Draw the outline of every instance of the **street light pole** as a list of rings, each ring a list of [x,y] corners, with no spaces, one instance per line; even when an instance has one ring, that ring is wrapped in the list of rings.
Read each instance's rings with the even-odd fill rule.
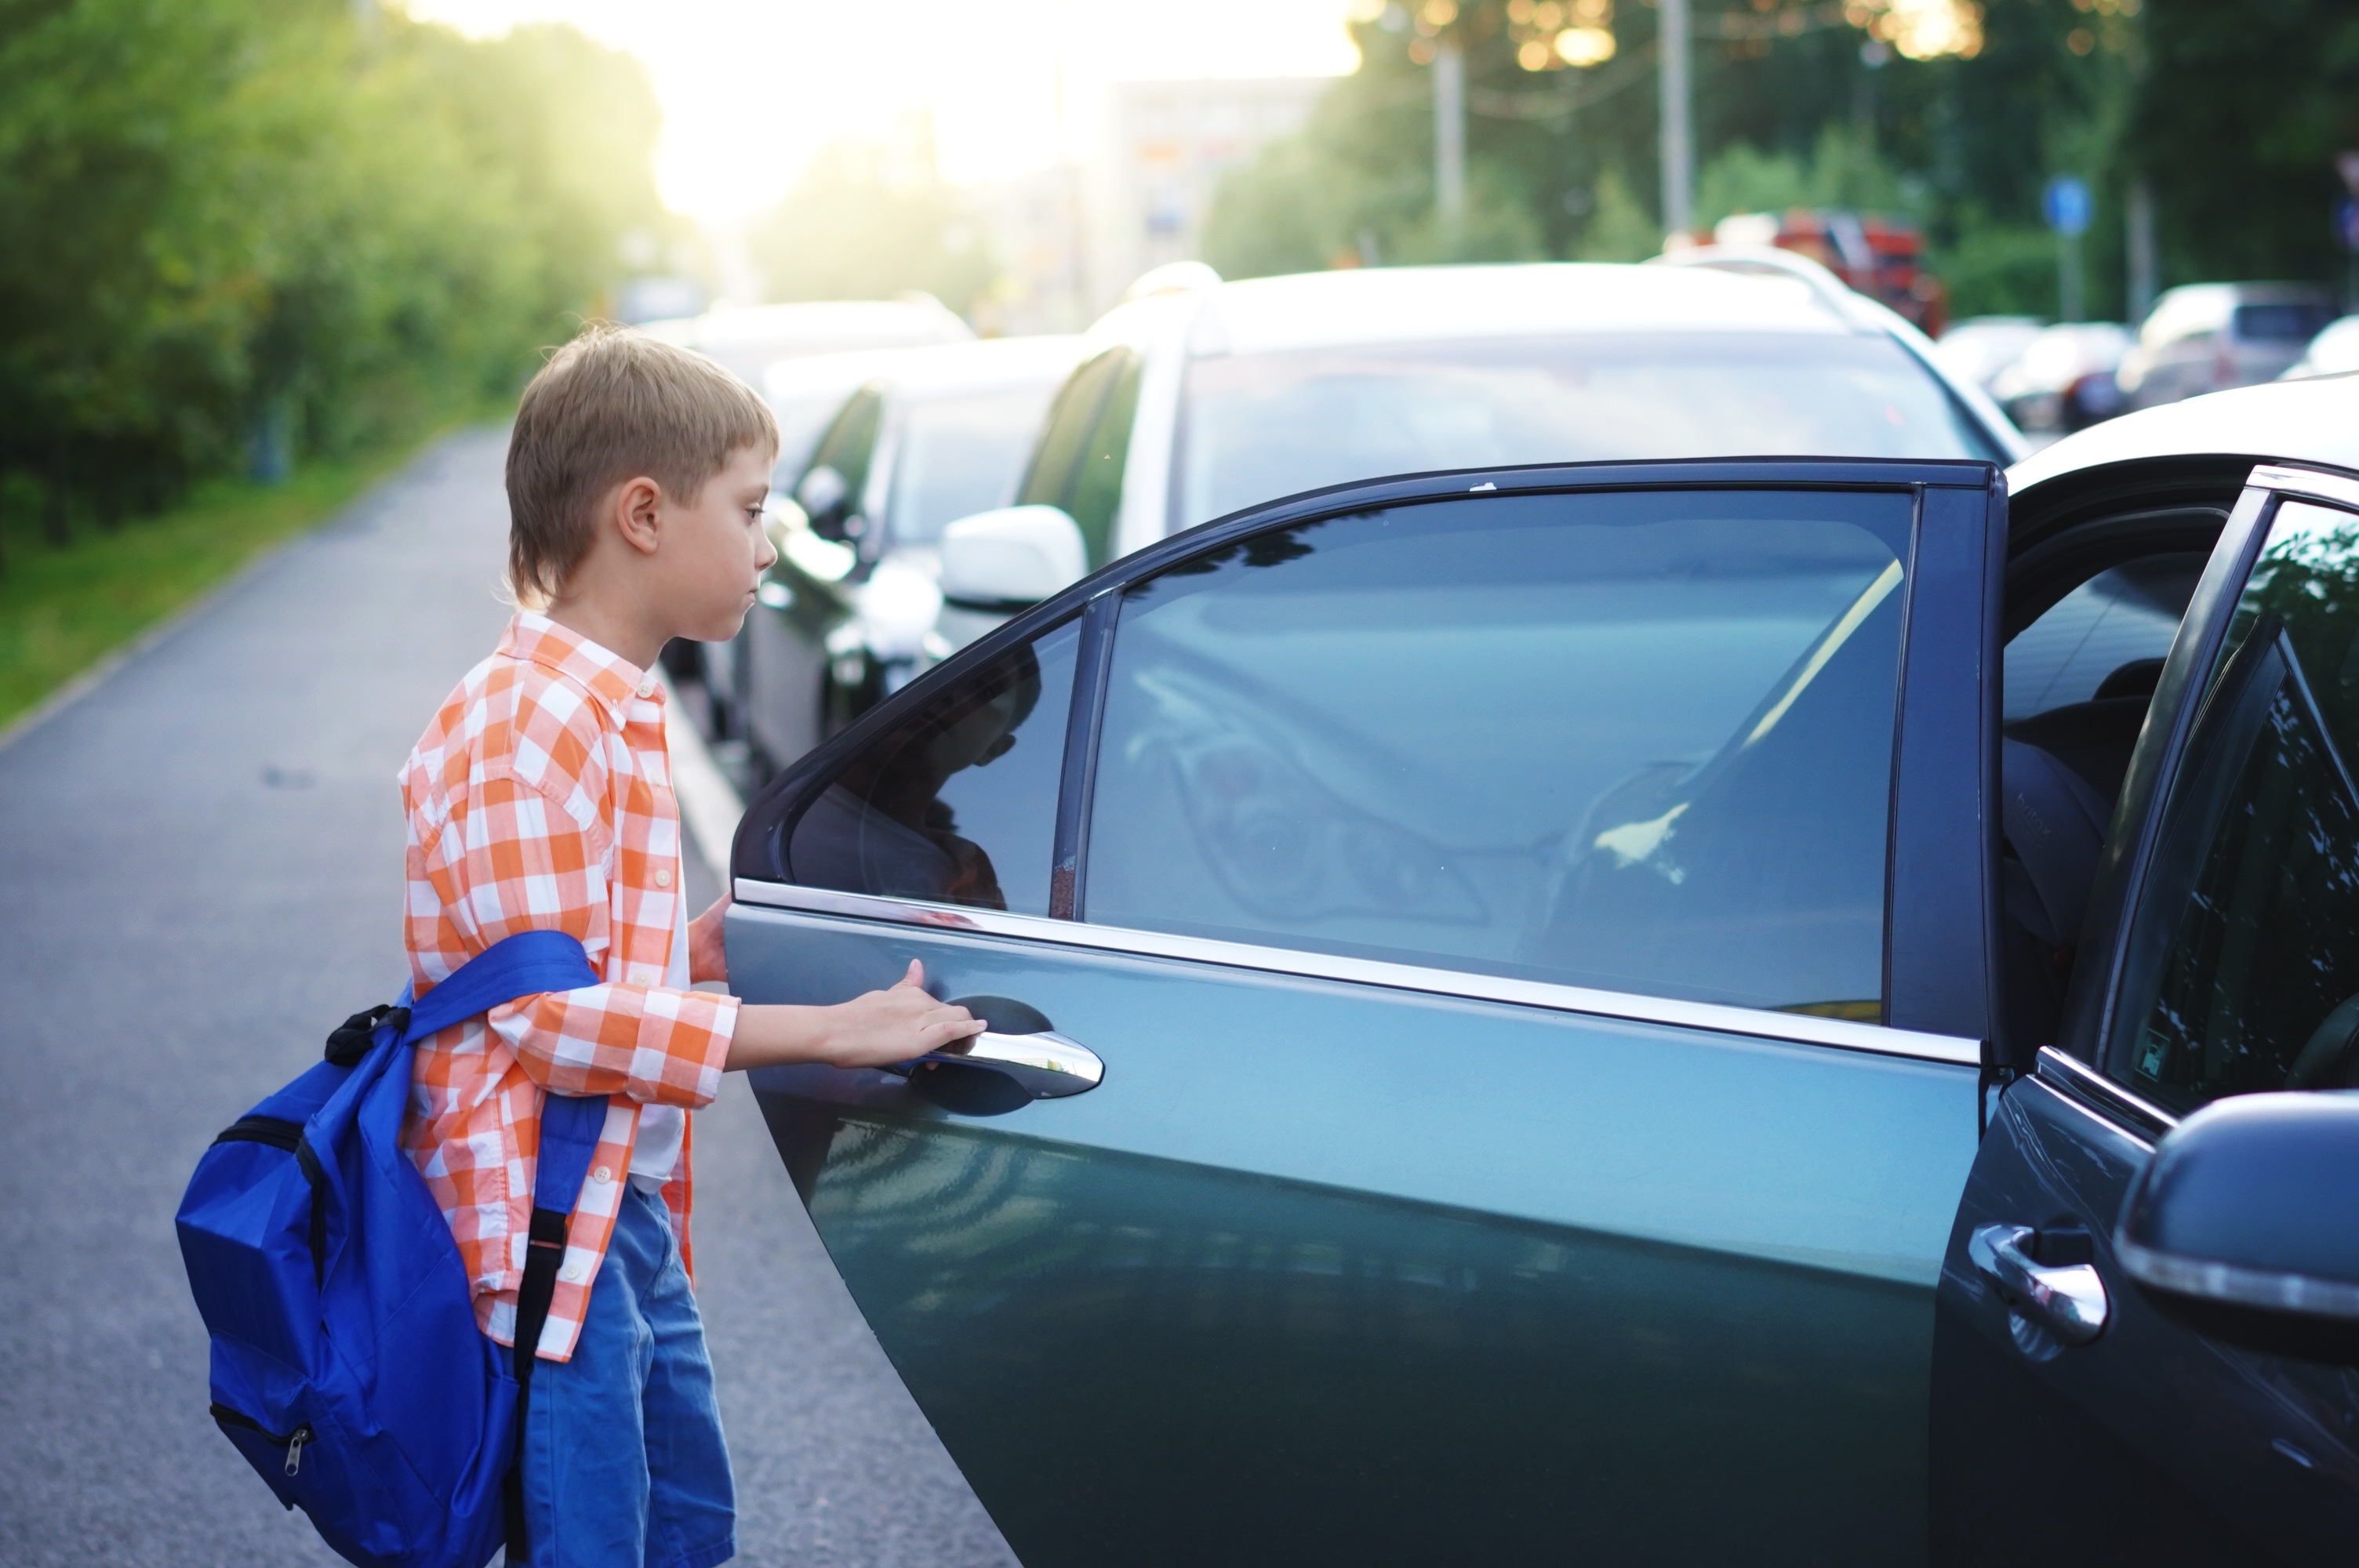
[[[1690,68],[1690,26],[1688,0],[1660,0],[1658,10],[1658,40],[1662,221],[1668,232],[1684,234],[1690,230],[1692,217],[1693,155]]]
[[[1432,68],[1437,215],[1447,254],[1455,260],[1462,233],[1465,196],[1465,101],[1463,53],[1454,33],[1440,38]]]

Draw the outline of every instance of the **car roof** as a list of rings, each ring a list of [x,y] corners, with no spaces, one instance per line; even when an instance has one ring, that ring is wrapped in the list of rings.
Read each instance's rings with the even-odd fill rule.
[[[781,356],[891,344],[942,342],[971,336],[971,329],[935,299],[923,298],[820,301],[723,308],[698,317],[647,322],[638,330],[685,347],[712,350],[754,345]]]
[[[2280,460],[2359,470],[2359,373],[2290,382],[2277,382],[2202,395],[2125,415],[2071,436],[2017,463],[2008,471],[2010,491],[2018,497],[2038,487],[2105,465],[2163,458],[2224,457],[2258,461]]]
[[[1860,330],[1822,304],[1807,284],[1793,278],[1743,275],[1721,270],[1603,264],[1542,263],[1353,269],[1242,280],[1201,290],[1203,306],[1190,340],[1205,351],[1246,353],[1374,343],[1579,333],[1713,333],[1759,331],[1843,336]]]
[[[774,405],[831,394],[845,396],[862,386],[881,385],[896,396],[925,396],[1060,381],[1078,362],[1086,341],[1079,335],[1037,335],[919,347],[847,351],[784,361],[771,366],[764,377],[764,392]]]

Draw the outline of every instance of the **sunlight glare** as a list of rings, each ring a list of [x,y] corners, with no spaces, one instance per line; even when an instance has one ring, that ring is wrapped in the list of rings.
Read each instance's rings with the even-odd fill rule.
[[[409,0],[408,14],[484,37],[535,21],[565,21],[644,61],[666,117],[658,173],[666,200],[678,210],[711,221],[737,221],[777,201],[820,148],[839,137],[886,139],[917,110],[931,113],[941,175],[953,183],[974,185],[1086,156],[1110,83],[1129,80],[1343,74],[1357,62],[1343,24],[1353,0],[1263,0],[1228,24],[1185,16],[1148,0],[1001,0],[984,6],[938,0],[850,6],[810,0],[679,0],[657,7],[637,0]]]

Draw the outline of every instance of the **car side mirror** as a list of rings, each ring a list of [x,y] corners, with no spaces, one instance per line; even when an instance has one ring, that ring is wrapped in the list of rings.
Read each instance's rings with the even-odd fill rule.
[[[1047,600],[1082,578],[1087,571],[1087,550],[1076,522],[1060,508],[1033,503],[973,514],[947,524],[940,537],[940,587],[945,599],[963,609],[1009,612]]]
[[[2199,1333],[2245,1348],[2347,1367],[2359,1367],[2359,1093],[2317,1091],[2241,1095],[2198,1110],[2163,1140],[2125,1200],[2114,1247],[2124,1269],[2158,1307]]]
[[[847,481],[832,466],[821,465],[808,471],[798,484],[793,497],[809,519],[812,530],[827,539],[840,540],[845,537],[846,511],[851,498]]]

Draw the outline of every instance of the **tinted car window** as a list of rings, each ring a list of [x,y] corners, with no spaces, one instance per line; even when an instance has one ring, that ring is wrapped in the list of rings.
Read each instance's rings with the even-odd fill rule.
[[[1886,851],[1899,627],[1911,503],[1902,495],[1722,492],[1498,498],[1419,505],[1298,526],[1223,547],[1125,592],[1103,711],[1082,912],[1093,922],[1449,966],[1661,995],[1880,1020]]]
[[[2321,507],[2285,505],[2240,601],[2170,795],[2155,859],[2136,919],[2109,1070],[2147,1098],[2180,1112],[2222,1095],[2284,1088],[2359,1087],[2359,794],[2352,769],[2359,741],[2359,519]]]
[[[2234,309],[2233,331],[2237,338],[2252,341],[2292,343],[2306,342],[2332,320],[2335,311],[2321,304],[2282,303],[2241,305]]]
[[[1056,505],[1073,516],[1082,535],[1092,567],[1107,560],[1114,516],[1118,510],[1129,438],[1143,367],[1140,356],[1128,348],[1114,348],[1097,355],[1074,373],[1058,395],[1048,425],[1017,497],[1021,503]]]
[[[2157,671],[2170,646],[2205,560],[2200,554],[2179,553],[2151,557],[2108,569],[2073,590],[2015,636],[2006,646],[2005,664],[2005,716],[2009,721],[2093,699],[2110,680],[2124,686],[2136,681],[2139,665]],[[2136,687],[2137,696],[2151,692],[2151,677]]]
[[[1784,335],[1636,335],[1375,345],[1200,359],[1189,365],[1175,483],[1175,525],[1190,525],[1271,499],[1341,481],[1449,468],[1601,460],[1789,454],[1984,459],[2002,462],[1930,372],[1888,338]]]
[[[891,538],[899,543],[931,542],[951,521],[1010,503],[1032,440],[1046,412],[1051,388],[1044,386],[927,400],[910,408],[898,441],[889,503]]]
[[[802,885],[1046,915],[1056,806],[1074,669],[1077,627],[1070,622],[973,672],[872,740],[830,784],[804,807],[791,827],[784,872]]]

